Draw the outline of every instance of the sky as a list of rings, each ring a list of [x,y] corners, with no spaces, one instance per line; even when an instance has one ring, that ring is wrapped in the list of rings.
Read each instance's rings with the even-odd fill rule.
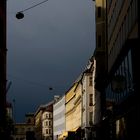
[[[24,10],[45,0],[8,0],[7,3],[7,69],[7,78],[8,82],[12,82],[11,86],[7,93],[7,100],[13,104],[13,112],[14,118],[16,122],[24,122],[26,113],[34,113],[41,104],[45,104],[54,99],[54,95],[58,95],[62,96],[69,89],[72,84],[79,76],[83,71],[94,51],[95,47],[95,26],[94,13],[95,15],[94,2],[91,0],[49,0],[46,2],[24,12],[25,17],[23,19],[19,20],[15,18],[16,13]],[[49,90],[51,86],[54,90]]]

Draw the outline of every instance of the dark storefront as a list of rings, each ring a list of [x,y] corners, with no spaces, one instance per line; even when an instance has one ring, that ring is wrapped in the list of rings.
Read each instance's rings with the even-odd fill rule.
[[[112,69],[109,74],[109,78],[108,85],[106,89],[106,100],[112,103],[106,108],[109,113],[108,112],[105,116],[106,125],[104,125],[104,127],[108,127],[106,130],[108,129],[109,139],[126,140],[131,140],[133,139],[138,140],[139,138],[138,131],[139,115],[138,95],[139,91],[138,84],[138,80],[139,74],[138,69],[138,65],[137,61],[139,60],[138,54],[138,50],[139,40],[137,39],[131,39],[126,41],[125,45],[122,50],[112,68]]]

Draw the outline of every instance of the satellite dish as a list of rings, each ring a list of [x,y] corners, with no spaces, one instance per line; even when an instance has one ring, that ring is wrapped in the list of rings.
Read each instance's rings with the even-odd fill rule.
[[[18,12],[16,15],[16,18],[19,19],[23,19],[24,18],[24,14],[22,12]]]

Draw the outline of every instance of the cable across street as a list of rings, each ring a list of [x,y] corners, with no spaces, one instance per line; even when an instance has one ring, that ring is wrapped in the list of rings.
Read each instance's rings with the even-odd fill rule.
[[[17,12],[16,17],[17,19],[21,19],[25,17],[24,16],[23,12],[24,12],[31,9],[44,3],[48,1],[49,0],[45,0],[43,1],[38,3],[32,6],[21,11]]]

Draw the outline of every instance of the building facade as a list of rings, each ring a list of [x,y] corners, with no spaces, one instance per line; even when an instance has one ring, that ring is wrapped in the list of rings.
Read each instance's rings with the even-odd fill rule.
[[[73,139],[71,138],[75,139],[79,133],[77,133],[81,126],[81,96],[82,90],[81,90],[82,88],[81,87],[80,80],[76,80],[78,81],[74,82],[70,89],[65,93],[66,103],[65,102],[66,108],[66,114],[65,112],[66,120],[66,128],[67,136],[66,134],[67,139]]]
[[[138,131],[137,129],[139,121],[140,116],[139,115],[138,95],[139,91],[138,76],[139,75],[137,65],[137,61],[139,58],[138,52],[139,40],[139,0],[108,0],[107,3],[107,47],[108,69],[108,80],[105,92],[106,92],[107,110],[105,116],[105,124],[109,124],[105,126],[107,131],[105,135],[108,139],[115,139],[119,140],[126,139],[124,140],[133,139],[139,139]]]
[[[81,132],[82,128],[81,130],[82,122],[82,85],[81,76],[80,76],[77,82],[77,85],[74,90],[75,95],[74,100],[74,122],[75,136],[75,140],[81,140],[81,134],[82,130]]]
[[[45,111],[42,113],[42,132],[43,140],[52,140],[53,138],[52,137],[53,131],[52,127],[53,123],[53,112],[51,111],[47,111],[49,110]]]
[[[107,74],[107,57],[106,51],[107,53],[106,46],[106,0],[96,0],[95,3],[96,11],[95,9],[95,13],[96,19],[95,17],[96,25],[96,47],[94,52],[94,56],[96,64],[95,78],[94,81],[95,85],[94,85],[96,90],[101,94],[101,108],[103,113],[104,105],[104,95],[105,81]]]
[[[53,138],[53,105],[54,101],[52,101],[45,105],[40,105],[35,114],[35,136],[37,140],[52,140]]]
[[[89,61],[88,66],[87,64],[86,69],[83,73],[82,78],[82,139],[90,140],[93,139],[97,139],[97,128],[98,128],[101,121],[101,96],[100,92],[96,89],[95,88],[96,69],[96,63],[95,54],[93,54]]]
[[[93,124],[93,100],[94,98],[93,95],[94,97],[93,92],[93,82],[92,71],[91,73],[90,69],[86,69],[83,73],[82,80],[82,129],[84,133],[83,134],[83,139],[88,139],[86,140],[90,139],[91,131],[91,127]]]
[[[96,139],[104,139],[103,135],[105,132],[104,128],[102,128],[102,121],[105,109],[105,102],[106,104],[105,95],[105,87],[107,75],[107,57],[106,40],[107,36],[106,31],[106,0],[95,0],[95,8],[96,8],[95,12],[96,20],[95,18],[96,24],[96,47],[94,53],[94,59],[93,59],[96,64],[95,67],[96,68],[94,76],[95,99],[96,101],[94,102],[98,102],[98,104],[95,111],[97,111],[96,113],[101,115],[96,115],[99,117],[95,117],[94,123],[96,124],[94,129],[96,137]]]
[[[14,125],[14,129],[13,140],[31,140],[29,139],[35,140],[35,136],[34,121],[34,114],[30,113],[29,113],[25,115],[26,117],[26,122],[24,123],[15,123]]]
[[[54,103],[53,108],[53,136],[54,140],[63,139],[63,136],[66,130],[65,126],[66,128],[65,122],[66,124],[65,119],[65,96],[62,96],[59,100]]]
[[[66,130],[67,132],[70,131],[74,130],[74,99],[75,93],[74,95],[74,90],[77,84],[78,83],[74,83],[71,88],[67,91],[65,95],[66,101],[65,106],[66,104],[66,114],[65,112],[66,118]]]

